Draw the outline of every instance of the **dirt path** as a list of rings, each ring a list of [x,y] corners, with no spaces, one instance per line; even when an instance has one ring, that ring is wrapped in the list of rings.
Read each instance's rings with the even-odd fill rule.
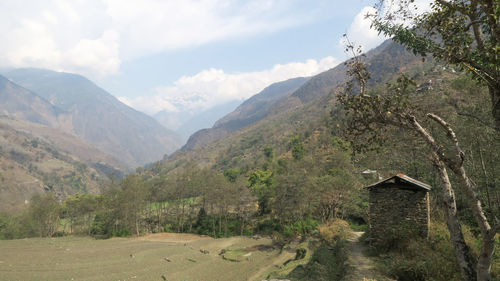
[[[353,232],[352,237],[348,239],[349,258],[348,259],[347,264],[349,268],[349,271],[345,279],[347,281],[361,281],[365,280],[388,281],[395,281],[383,276],[376,271],[374,263],[372,260],[364,255],[365,246],[358,240],[364,232]]]

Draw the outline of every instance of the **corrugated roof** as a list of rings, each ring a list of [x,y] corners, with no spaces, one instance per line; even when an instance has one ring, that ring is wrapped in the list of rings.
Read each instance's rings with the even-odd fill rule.
[[[427,191],[431,189],[431,186],[429,185],[414,179],[401,173],[400,173],[396,175],[380,181],[369,186],[365,187],[365,188],[369,189],[373,188],[390,181],[392,180],[396,180],[397,179],[401,181],[409,184],[413,186],[421,188]]]

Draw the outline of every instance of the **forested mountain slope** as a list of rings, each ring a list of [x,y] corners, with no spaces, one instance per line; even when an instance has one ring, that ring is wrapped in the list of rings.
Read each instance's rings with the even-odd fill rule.
[[[208,129],[202,129],[190,136],[186,144],[182,147],[181,151],[189,151],[215,141],[224,137],[235,131],[255,123],[265,118],[271,113],[270,108],[277,102],[285,98],[307,81],[307,78],[299,77],[276,83],[267,87],[259,93],[253,96],[244,102],[232,112],[216,121],[213,127]]]
[[[112,157],[101,152],[73,135],[63,133],[58,130],[39,124],[11,119],[7,117],[0,117],[0,212],[6,211],[10,212],[23,209],[26,203],[34,194],[49,190],[53,192],[59,200],[64,200],[66,196],[79,193],[83,194],[87,193],[98,194],[105,183],[109,181],[109,177],[119,177],[125,169]]]
[[[189,151],[222,138],[233,132],[273,115],[296,109],[310,102],[326,96],[334,89],[342,85],[346,80],[346,67],[343,63],[311,78],[297,78],[273,84],[265,89],[260,93],[247,100],[234,111],[217,121],[212,129],[204,129],[192,135],[181,151]],[[392,75],[410,67],[419,60],[416,56],[405,50],[403,46],[389,40],[367,53],[364,59],[371,74],[370,85],[386,82]]]

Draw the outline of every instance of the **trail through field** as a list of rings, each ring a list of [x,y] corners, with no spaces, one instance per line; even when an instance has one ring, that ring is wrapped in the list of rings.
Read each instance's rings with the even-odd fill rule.
[[[349,250],[349,254],[347,263],[349,270],[345,280],[348,281],[394,281],[394,280],[383,276],[376,270],[374,262],[368,257],[364,253],[366,247],[358,240],[364,232],[353,232],[353,235],[348,239],[347,246]]]

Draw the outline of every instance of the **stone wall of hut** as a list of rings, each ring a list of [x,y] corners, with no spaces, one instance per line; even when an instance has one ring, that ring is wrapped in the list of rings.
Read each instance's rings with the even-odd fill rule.
[[[369,201],[370,205],[370,237],[372,242],[376,243],[392,237],[404,235],[409,231],[426,238],[428,235],[430,220],[430,210],[429,193],[423,190],[413,190],[404,185],[392,184],[387,184],[372,188],[369,193],[370,197]]]

